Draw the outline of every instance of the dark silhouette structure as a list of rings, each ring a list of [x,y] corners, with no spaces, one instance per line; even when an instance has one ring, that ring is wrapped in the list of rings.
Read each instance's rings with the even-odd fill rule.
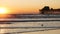
[[[49,6],[45,6],[45,7],[38,11],[40,11],[40,14],[60,14],[60,9],[55,9],[51,8],[51,10]]]
[[[49,11],[50,10],[49,6],[45,6],[41,11]]]
[[[45,14],[43,13],[50,10],[49,6],[46,6],[40,10],[42,15],[43,14]]]

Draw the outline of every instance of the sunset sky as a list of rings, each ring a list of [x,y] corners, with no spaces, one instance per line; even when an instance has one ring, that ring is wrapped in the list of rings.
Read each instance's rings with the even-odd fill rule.
[[[9,12],[11,13],[15,14],[13,13],[18,14],[16,13],[21,14],[27,14],[31,13],[34,14],[38,14],[40,12],[38,10],[43,8],[45,6],[50,6],[50,7],[55,9],[60,8],[60,0],[0,0],[0,7],[8,8],[6,9],[10,11],[7,12],[11,11]]]

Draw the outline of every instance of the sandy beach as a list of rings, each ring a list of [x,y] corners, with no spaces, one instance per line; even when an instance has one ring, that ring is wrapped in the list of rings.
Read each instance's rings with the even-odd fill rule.
[[[43,31],[34,32],[22,33],[23,34],[60,34],[60,29],[56,30],[55,30]]]

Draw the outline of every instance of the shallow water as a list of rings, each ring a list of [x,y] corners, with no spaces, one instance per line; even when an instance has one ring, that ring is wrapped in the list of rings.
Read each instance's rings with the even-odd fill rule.
[[[44,30],[53,29],[55,28],[49,28],[52,27],[59,27],[60,29],[60,21],[51,21],[49,22],[18,22],[10,24],[0,24],[0,33],[10,33],[19,32],[32,31],[32,32],[37,33],[35,32],[34,31]],[[48,28],[40,28],[42,27],[50,27]],[[7,28],[1,28],[3,27],[9,27]],[[40,25],[43,24],[43,26]],[[47,30],[46,32],[48,32]],[[9,28],[10,27],[12,28]],[[14,28],[13,29],[13,27],[14,27]],[[51,31],[53,32],[52,30]],[[59,30],[58,29],[58,31],[59,31]],[[43,31],[43,32],[44,32],[45,31]],[[39,31],[38,33],[39,34]],[[29,33],[28,32],[28,34],[29,34]],[[43,33],[42,32],[42,34],[43,34]],[[50,32],[50,31],[49,31],[49,32]]]

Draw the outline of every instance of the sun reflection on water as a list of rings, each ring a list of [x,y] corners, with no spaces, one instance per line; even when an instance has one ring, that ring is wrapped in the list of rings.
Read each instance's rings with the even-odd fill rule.
[[[5,33],[5,29],[0,29],[0,33]],[[0,24],[0,28],[6,26],[1,24]]]

